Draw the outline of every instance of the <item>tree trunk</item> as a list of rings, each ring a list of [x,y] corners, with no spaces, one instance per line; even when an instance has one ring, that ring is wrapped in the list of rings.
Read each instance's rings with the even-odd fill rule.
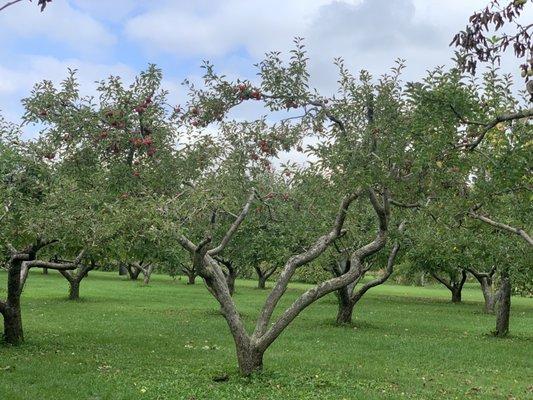
[[[150,281],[152,273],[153,273],[154,266],[151,264],[146,266],[145,266],[143,270],[143,283],[144,285],[148,285]]]
[[[193,285],[195,284],[196,274],[192,273],[188,273],[190,274],[187,274],[188,278],[188,280],[187,284],[189,285]]]
[[[128,269],[125,265],[121,264],[119,266],[119,276],[128,275]]]
[[[128,268],[127,268],[130,280],[137,280],[141,272],[141,270],[133,266],[128,266]]]
[[[501,276],[501,283],[500,292],[496,315],[496,325],[495,336],[500,337],[505,337],[509,332],[510,306],[511,308],[511,285],[507,270],[503,270]]]
[[[462,295],[461,291],[462,287],[454,287],[452,291],[452,303],[460,303],[462,299]]]
[[[226,280],[230,294],[232,297],[234,295],[235,291],[235,282],[237,274],[237,269],[235,268],[231,268],[226,276]]]
[[[74,280],[69,280],[69,300],[79,300],[80,281],[73,279]]]
[[[43,268],[42,270],[42,274],[44,275],[48,275],[48,268]]]
[[[236,342],[237,354],[238,365],[240,371],[243,376],[249,376],[253,374],[262,370],[263,366],[263,358],[264,352],[257,349],[250,345],[245,345],[241,343]]]
[[[480,283],[484,298],[484,313],[494,314],[495,310],[496,296],[493,290],[492,285],[487,278],[482,278]]]
[[[18,304],[18,307],[12,305],[8,307],[4,314],[4,342],[13,345],[17,345],[23,342],[23,331],[20,304]]]
[[[8,289],[7,300],[4,312],[3,311],[4,321],[4,339],[6,343],[13,345],[19,345],[23,340],[23,331],[21,313],[20,298],[22,290],[21,285],[21,273],[22,261],[18,260],[12,260],[8,273]]]
[[[266,284],[267,278],[263,275],[259,275],[258,278],[258,289],[266,289]]]
[[[345,324],[351,324],[352,322],[353,308],[354,310],[355,303],[354,303],[350,301],[347,302],[339,301],[338,306],[338,311],[336,321],[336,323],[340,325]]]

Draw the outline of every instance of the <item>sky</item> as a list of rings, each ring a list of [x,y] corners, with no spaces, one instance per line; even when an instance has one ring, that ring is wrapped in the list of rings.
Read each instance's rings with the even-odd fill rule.
[[[163,0],[53,0],[42,14],[36,4],[24,1],[0,11],[0,110],[7,119],[18,122],[22,113],[21,99],[28,95],[36,82],[47,79],[58,82],[66,76],[67,68],[76,68],[84,93],[91,94],[95,87],[94,81],[113,75],[121,75],[127,82],[150,63],[155,63],[163,69],[166,87],[170,92],[171,101],[177,104],[186,97],[181,82],[186,78],[197,80],[201,75],[202,60],[212,60],[217,70],[231,77],[254,78],[256,72],[253,66],[269,50],[290,51],[294,36],[304,37],[309,54],[313,85],[325,93],[333,92],[337,76],[332,62],[335,57],[342,57],[354,73],[363,68],[377,75],[386,72],[399,57],[407,61],[405,80],[420,79],[426,70],[438,65],[449,65],[453,50],[448,46],[454,34],[465,27],[469,14],[487,4],[486,0]],[[518,73],[514,64],[509,72]],[[243,116],[251,110],[240,110]],[[8,0],[0,0],[1,6]]]

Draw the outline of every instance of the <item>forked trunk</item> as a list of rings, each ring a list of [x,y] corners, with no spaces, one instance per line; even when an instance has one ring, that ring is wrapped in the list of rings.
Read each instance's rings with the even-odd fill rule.
[[[263,360],[264,352],[257,349],[250,345],[245,345],[241,343],[236,342],[237,357],[240,373],[244,376],[249,376],[253,374],[261,371],[263,367]]]
[[[496,315],[496,325],[495,336],[500,337],[504,337],[508,335],[509,331],[510,308],[511,306],[511,285],[507,270],[502,271],[500,292]]]

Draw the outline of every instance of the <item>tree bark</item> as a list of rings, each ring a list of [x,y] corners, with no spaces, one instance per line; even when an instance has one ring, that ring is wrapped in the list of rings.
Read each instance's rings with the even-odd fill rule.
[[[496,337],[504,337],[508,335],[509,331],[510,310],[511,304],[511,285],[510,280],[507,269],[504,269],[501,274],[501,284],[497,309],[496,314],[496,329],[494,333]]]
[[[235,292],[235,282],[237,275],[237,270],[236,268],[232,268],[228,270],[228,274],[226,275],[226,279],[228,287],[231,296],[232,295],[233,296]]]
[[[20,297],[22,290],[20,282],[21,282],[21,270],[22,262],[21,260],[12,258],[8,272],[8,293],[4,311],[2,312],[4,319],[4,339],[5,343],[13,345],[18,345],[24,340],[21,313]]]
[[[43,268],[42,271],[43,275],[48,275],[48,268]]]
[[[69,280],[69,286],[70,284],[69,291],[69,300],[78,300],[79,298],[80,281],[74,281],[74,279],[71,283]]]
[[[455,287],[454,288],[452,291],[452,300],[451,298],[452,303],[459,303],[462,301],[462,297],[461,288]]]
[[[354,310],[355,303],[349,300],[345,302],[339,300],[338,305],[338,311],[336,321],[336,323],[340,325],[345,324],[351,324],[352,322],[353,308]]]
[[[383,248],[387,242],[388,221],[389,213],[388,190],[384,189],[382,206],[373,189],[368,187],[367,191],[371,203],[378,217],[379,225],[375,239],[352,252],[351,257],[354,269],[339,277],[326,280],[303,293],[271,324],[271,319],[277,304],[285,292],[291,278],[298,268],[311,262],[324,253],[329,246],[344,233],[342,228],[345,221],[349,205],[358,197],[358,193],[348,195],[342,201],[331,231],[320,237],[302,253],[294,255],[287,260],[275,285],[266,300],[257,320],[255,329],[252,335],[247,334],[244,322],[229,291],[225,275],[219,263],[213,258],[222,251],[248,212],[253,196],[251,196],[241,213],[227,232],[219,246],[209,249],[212,238],[208,234],[197,246],[182,234],[179,238],[179,242],[192,256],[194,268],[203,279],[210,292],[219,303],[235,343],[239,368],[242,374],[246,376],[261,370],[263,363],[263,354],[293,320],[308,306],[329,293],[333,292],[355,280],[362,269],[363,261]]]
[[[451,301],[456,304],[461,303],[462,299],[462,289],[466,280],[467,276],[466,272],[463,268],[461,271],[461,277],[459,281],[455,280],[451,275],[449,282],[440,277],[435,273],[431,271],[431,274],[437,281],[441,283],[449,289],[452,295]]]
[[[267,278],[263,275],[259,275],[258,278],[258,283],[257,288],[262,290],[266,289],[266,284]]]
[[[187,285],[194,285],[197,274],[194,268],[194,266],[188,267],[187,267],[182,263],[179,264],[182,266],[182,271],[187,277],[188,278]]]
[[[141,272],[141,270],[133,265],[132,266],[131,264],[127,266],[127,270],[129,275],[130,280],[137,280]]]
[[[95,262],[91,260],[90,265],[83,265],[79,268],[77,272],[65,270],[58,271],[65,277],[69,284],[69,300],[79,300],[80,296],[80,285],[82,280],[88,276],[89,271],[93,270],[96,266]]]
[[[266,287],[266,283],[269,277],[273,275],[277,268],[276,266],[273,266],[263,271],[260,266],[259,266],[254,267],[254,268],[258,276],[258,283],[257,288],[262,290],[267,288]]]
[[[4,318],[4,342],[13,345],[17,345],[23,342],[24,339],[23,334],[22,320],[21,316],[20,303],[17,305],[13,305],[9,306],[3,314]]]
[[[400,242],[396,240],[392,248],[387,261],[387,265],[382,275],[364,284],[357,290],[355,290],[359,282],[370,268],[370,266],[360,270],[359,274],[356,279],[349,284],[339,289],[336,293],[339,301],[338,303],[337,324],[351,324],[354,307],[367,291],[386,282],[393,272],[396,257],[400,249]],[[332,266],[332,271],[335,277],[339,277],[349,272],[352,267],[350,259],[345,259],[340,262],[335,262]],[[404,225],[404,221],[399,225],[399,231],[403,233]]]
[[[481,272],[471,267],[464,268],[474,276],[479,283],[483,294],[484,300],[484,313],[494,314],[495,310],[495,306],[497,301],[498,295],[494,287],[493,276],[497,269],[493,266],[489,272]]]
[[[148,264],[142,268],[143,276],[143,283],[144,285],[148,285],[150,281],[152,273],[153,273],[154,265],[152,264]]]
[[[497,296],[494,292],[494,290],[491,283],[488,282],[487,279],[484,279],[480,282],[484,298],[484,312],[490,314],[495,314],[496,296]]]
[[[237,342],[236,341],[237,359],[240,372],[243,376],[249,376],[255,373],[260,372],[263,368],[263,361],[264,351],[259,350],[255,346]]]

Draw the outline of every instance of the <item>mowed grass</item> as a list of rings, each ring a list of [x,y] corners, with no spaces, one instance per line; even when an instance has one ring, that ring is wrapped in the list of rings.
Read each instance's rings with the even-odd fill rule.
[[[26,342],[20,347],[0,347],[0,399],[355,399],[533,399],[533,299],[513,298],[511,327],[512,335],[506,339],[496,339],[487,334],[494,326],[494,317],[482,313],[481,293],[476,283],[468,284],[463,293],[464,303],[459,305],[449,303],[449,292],[439,287],[413,287],[384,285],[369,292],[356,308],[354,325],[342,327],[335,326],[336,298],[331,294],[303,312],[265,354],[265,372],[249,379],[238,376],[234,346],[227,327],[217,305],[200,281],[194,286],[187,286],[184,279],[175,281],[165,276],[156,276],[148,287],[120,278],[114,273],[92,272],[81,286],[82,301],[68,301],[66,280],[52,271],[48,276],[32,273],[23,294],[23,316]],[[254,289],[255,281],[238,281],[235,298],[250,328],[267,292]],[[293,284],[280,305],[286,305],[307,286],[302,284]],[[6,274],[0,272],[0,298],[5,296]],[[225,373],[229,375],[228,381],[217,383],[212,379]]]

